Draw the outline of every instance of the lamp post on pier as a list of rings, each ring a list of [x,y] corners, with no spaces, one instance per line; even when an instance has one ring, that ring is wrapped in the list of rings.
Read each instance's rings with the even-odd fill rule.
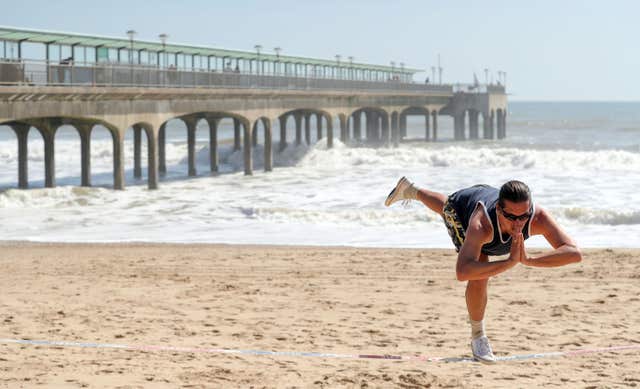
[[[254,46],[255,49],[257,54],[256,65],[256,72],[259,76],[261,72],[260,69],[260,52],[262,48],[262,46],[258,44]]]
[[[163,33],[162,33],[158,36],[162,44],[163,62],[164,67],[167,67],[166,42],[169,36],[167,34]]]
[[[135,30],[129,30],[125,32],[128,36],[130,41],[129,60],[129,64],[132,65],[133,63],[133,54],[134,38],[137,33]]]
[[[275,75],[279,75],[280,61],[280,53],[282,50],[282,48],[280,47],[276,47],[273,49],[276,54],[277,61],[276,62],[276,69],[274,69],[274,72],[277,74]]]

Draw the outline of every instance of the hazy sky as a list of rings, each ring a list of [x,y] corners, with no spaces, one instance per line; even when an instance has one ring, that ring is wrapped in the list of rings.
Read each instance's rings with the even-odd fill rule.
[[[332,59],[338,54],[355,57],[356,61],[388,65],[390,61],[403,62],[409,67],[428,69],[428,73],[415,78],[422,82],[441,54],[445,82],[473,82],[473,72],[484,82],[484,68],[506,71],[509,91],[513,100],[640,100],[640,1],[603,1],[553,0],[517,1],[498,0],[476,1],[388,0],[256,1],[154,0],[145,1],[127,0],[84,1],[60,0],[30,1],[0,0],[0,25],[123,37],[128,29],[137,30],[139,39],[156,40],[159,33],[169,33],[170,41],[253,51],[254,44],[261,44],[266,52],[279,45],[286,54]]]

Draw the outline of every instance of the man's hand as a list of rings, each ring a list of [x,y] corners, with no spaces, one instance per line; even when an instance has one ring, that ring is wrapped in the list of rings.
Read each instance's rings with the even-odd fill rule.
[[[512,235],[511,249],[510,250],[509,261],[513,264],[510,266],[515,266],[517,263],[522,262],[524,258],[526,261],[526,255],[524,247],[524,238],[522,233],[519,233]]]
[[[518,233],[520,234],[516,234],[519,236],[518,241],[519,239],[520,251],[520,255],[519,262],[525,265],[528,265],[528,256],[527,256],[525,247],[524,242],[524,237],[522,233]]]

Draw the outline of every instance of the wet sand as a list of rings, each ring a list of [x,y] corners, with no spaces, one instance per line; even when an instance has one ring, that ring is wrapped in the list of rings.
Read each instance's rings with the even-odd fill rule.
[[[464,301],[464,283],[456,281],[454,250],[384,249],[254,246],[132,244],[46,244],[6,243],[0,244],[0,338],[213,348],[365,354],[420,355],[431,357],[469,357],[469,329]],[[218,354],[41,346],[0,343],[0,385],[7,387],[151,387],[385,388],[468,387],[499,388],[552,386],[591,388],[640,385],[640,350],[505,362],[490,366],[474,363],[458,363]],[[486,326],[497,356],[635,344],[640,343],[640,250],[585,250],[584,262],[554,269],[528,268],[520,265],[490,281]]]

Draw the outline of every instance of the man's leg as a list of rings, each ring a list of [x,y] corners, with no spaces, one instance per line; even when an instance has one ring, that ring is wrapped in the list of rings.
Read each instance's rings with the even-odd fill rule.
[[[487,293],[488,279],[482,280],[474,280],[468,281],[465,294],[467,307],[470,319],[474,321],[481,321],[483,320],[487,303]],[[488,256],[484,254],[480,254],[479,262],[488,262]]]
[[[418,200],[433,211],[442,216],[444,205],[447,199],[447,196],[441,193],[419,188],[403,176],[388,196],[385,202],[385,206],[389,206],[397,201],[404,200]]]
[[[417,192],[416,199],[422,202],[426,206],[443,217],[443,211],[444,205],[448,197],[442,193],[430,191],[426,189],[418,189]]]
[[[487,293],[488,279],[478,280],[468,281],[465,295],[471,327],[472,338],[471,343],[472,352],[475,358],[481,362],[486,363],[493,363],[495,360],[489,341],[484,332],[484,316],[488,298]],[[488,262],[488,256],[482,253],[478,261],[483,262]]]

